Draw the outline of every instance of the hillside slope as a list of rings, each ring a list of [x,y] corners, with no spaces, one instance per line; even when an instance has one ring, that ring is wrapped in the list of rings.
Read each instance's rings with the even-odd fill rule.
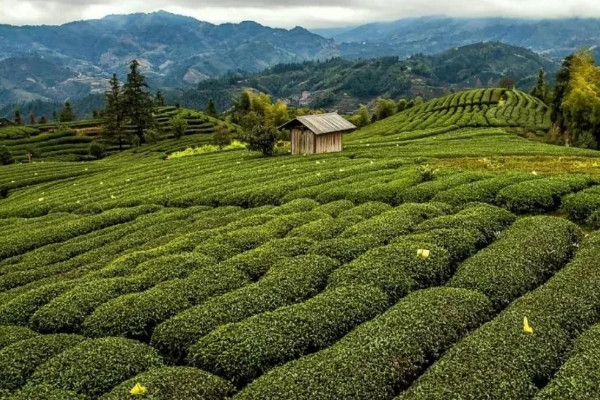
[[[386,96],[392,98],[422,96],[428,99],[466,88],[479,87],[495,87],[503,77],[511,77],[517,81],[517,86],[527,90],[535,84],[538,72],[541,67],[552,77],[559,65],[528,50],[500,43],[479,43],[473,45],[452,49],[433,56],[418,55],[405,59],[390,57],[371,60],[355,61],[336,59],[323,62],[307,62],[300,64],[280,65],[256,74],[231,74],[219,79],[202,82],[196,88],[185,91],[181,99],[182,104],[191,107],[203,107],[209,98],[216,99],[222,109],[228,108],[234,98],[245,88],[251,88],[271,94],[276,98],[283,98],[293,105],[309,105],[353,113],[360,103],[368,103],[378,96]]]
[[[131,151],[90,163],[44,162],[0,167],[0,280],[0,399],[5,400],[45,400],[49,398],[88,400],[126,400],[137,391],[157,399],[234,400],[420,400],[445,397],[478,400],[482,392],[488,400],[528,399],[563,400],[573,391],[593,393],[596,383],[588,374],[597,370],[597,339],[600,316],[600,235],[581,230],[600,228],[600,152],[550,145],[513,134],[512,129],[528,130],[529,120],[544,120],[547,110],[528,96],[516,91],[474,90],[439,99],[347,135],[344,152],[323,155],[262,157],[242,149],[167,160]],[[423,130],[407,130],[414,120],[446,111],[466,122],[449,124],[438,117]],[[470,126],[474,106],[498,111],[486,125]]]

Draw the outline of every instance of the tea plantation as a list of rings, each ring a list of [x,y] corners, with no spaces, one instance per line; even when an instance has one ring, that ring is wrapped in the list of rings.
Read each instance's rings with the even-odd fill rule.
[[[164,152],[177,147],[173,138],[90,162],[41,162],[0,167],[0,184],[6,195],[0,202],[0,400],[118,400],[138,397],[156,400],[247,399],[544,400],[591,400],[600,398],[600,233],[600,152],[543,143],[550,117],[546,106],[522,92],[499,89],[482,89],[458,93],[422,104],[345,136],[345,151],[329,155],[264,157],[242,149],[164,160]]]

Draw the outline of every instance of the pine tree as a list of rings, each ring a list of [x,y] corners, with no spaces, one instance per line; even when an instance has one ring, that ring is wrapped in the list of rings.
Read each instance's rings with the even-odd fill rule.
[[[123,95],[121,86],[118,78],[116,74],[113,75],[109,82],[110,86],[110,90],[105,94],[106,98],[106,107],[104,111],[104,115],[106,119],[106,124],[103,130],[103,135],[110,139],[118,141],[119,149],[123,150],[123,140],[125,136],[123,127],[124,123]]]
[[[47,122],[47,120],[45,116],[42,116],[39,120],[39,124],[46,124]]]
[[[217,118],[218,114],[216,108],[214,100],[212,98],[208,100],[206,108],[206,114],[214,118]]]
[[[20,111],[16,109],[14,119],[14,123],[17,125],[22,125],[22,121]]]
[[[59,121],[62,123],[66,122],[70,122],[74,120],[75,119],[75,115],[72,109],[71,105],[69,101],[66,101],[63,108],[60,113],[59,117]]]
[[[144,135],[146,130],[151,128],[154,124],[153,109],[153,97],[148,91],[148,86],[145,76],[141,74],[138,70],[140,64],[134,59],[130,64],[130,72],[127,76],[127,80],[123,86],[123,104],[124,114],[129,122],[134,128],[139,144],[145,143],[145,139]]]
[[[545,81],[545,72],[541,67],[538,74],[538,79],[536,85],[531,92],[532,96],[536,97],[545,103],[547,102],[548,92],[548,87]]]
[[[29,118],[29,124],[31,125],[35,125],[36,123],[36,117],[34,113],[32,113],[34,112],[30,113]]]

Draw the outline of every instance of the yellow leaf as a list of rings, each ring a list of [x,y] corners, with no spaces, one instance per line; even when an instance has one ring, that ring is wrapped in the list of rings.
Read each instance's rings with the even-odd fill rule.
[[[430,250],[424,249],[418,249],[417,251],[417,255],[424,259],[428,258],[430,254]]]
[[[130,394],[135,396],[138,395],[142,395],[146,393],[147,393],[147,389],[138,382],[130,391]]]
[[[523,324],[523,331],[528,334],[533,334],[534,332],[533,328],[529,325],[529,322],[527,317],[524,317]]]

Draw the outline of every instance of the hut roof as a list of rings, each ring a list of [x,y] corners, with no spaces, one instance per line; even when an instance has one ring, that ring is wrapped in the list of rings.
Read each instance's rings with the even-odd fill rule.
[[[342,117],[338,114],[334,112],[334,113],[300,116],[288,122],[280,127],[280,129],[285,129],[289,127],[297,126],[299,124],[304,126],[317,135],[320,135],[335,132],[343,132],[357,129],[357,127]]]

